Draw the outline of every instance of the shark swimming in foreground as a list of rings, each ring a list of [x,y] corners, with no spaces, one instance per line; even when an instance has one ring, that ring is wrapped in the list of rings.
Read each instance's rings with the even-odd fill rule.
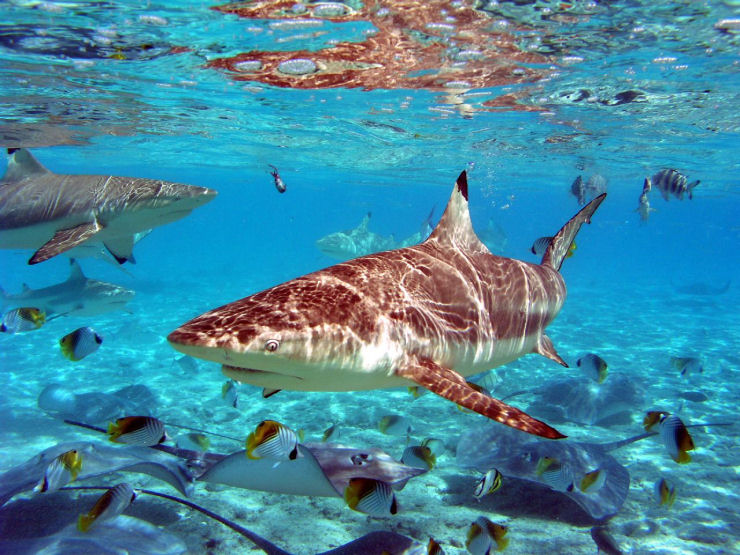
[[[70,277],[63,282],[50,286],[38,289],[32,289],[24,284],[22,292],[14,295],[8,294],[0,287],[0,304],[4,309],[30,306],[42,309],[47,315],[56,314],[83,316],[91,316],[118,310],[125,310],[127,302],[134,298],[135,292],[122,286],[89,278],[85,276],[76,260],[70,259]]]
[[[106,175],[74,175],[56,174],[48,170],[26,149],[8,148],[10,157],[5,175],[0,182],[0,248],[36,250],[28,264],[39,263],[83,244],[95,244],[104,246],[120,264],[133,260],[132,252],[135,234],[182,218],[198,207],[213,199],[217,193],[211,189],[151,179],[122,177]]]
[[[567,292],[559,269],[578,230],[587,221],[605,198],[605,193],[589,203],[554,236],[539,265],[493,255],[475,235],[469,214],[467,177],[465,171],[458,178],[443,216],[430,237],[419,245],[368,255],[302,276],[201,315],[170,333],[167,339],[174,348],[188,355],[223,364],[223,372],[232,379],[267,388],[312,391],[346,391],[419,385],[462,406],[519,430],[549,438],[565,437],[556,430],[521,411],[472,388],[464,377],[504,364],[530,353],[539,353],[567,367],[544,331],[561,309]]]

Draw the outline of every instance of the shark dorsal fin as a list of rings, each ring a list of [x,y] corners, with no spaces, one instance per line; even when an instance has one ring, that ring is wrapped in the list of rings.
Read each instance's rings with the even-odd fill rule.
[[[79,264],[76,259],[72,258],[70,260],[70,275],[68,281],[86,280],[86,278]]]
[[[454,188],[443,215],[427,241],[442,244],[468,248],[485,248],[475,233],[473,228],[468,205],[468,188],[466,172],[464,170],[457,179]]]
[[[364,217],[360,224],[359,223],[358,229],[361,230],[365,231],[369,228],[368,227],[372,213],[368,212]]]
[[[10,156],[6,172],[3,178],[3,181],[13,182],[21,180],[29,176],[41,174],[50,173],[27,149],[21,148],[17,149],[8,149]]]

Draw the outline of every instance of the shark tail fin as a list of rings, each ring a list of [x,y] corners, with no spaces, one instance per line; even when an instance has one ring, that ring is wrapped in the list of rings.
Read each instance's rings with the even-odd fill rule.
[[[590,223],[590,218],[606,197],[606,193],[603,193],[591,201],[566,223],[553,238],[550,243],[543,256],[541,263],[544,266],[548,266],[559,271],[573,241],[579,230],[584,223]]]

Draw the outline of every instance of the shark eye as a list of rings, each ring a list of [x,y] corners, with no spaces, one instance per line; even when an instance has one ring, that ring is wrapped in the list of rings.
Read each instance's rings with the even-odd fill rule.
[[[274,339],[271,339],[267,340],[264,347],[266,351],[270,352],[274,352],[278,349],[280,344],[278,340]]]

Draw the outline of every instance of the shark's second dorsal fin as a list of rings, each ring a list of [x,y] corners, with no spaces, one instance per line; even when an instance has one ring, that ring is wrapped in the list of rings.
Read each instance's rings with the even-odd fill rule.
[[[10,156],[6,172],[2,181],[12,182],[19,181],[32,175],[51,173],[26,149],[20,148],[18,149],[7,149]]]
[[[458,177],[444,213],[426,242],[433,242],[461,247],[471,248],[483,245],[474,232],[468,206],[468,188],[466,171],[463,171]]]
[[[70,274],[68,280],[69,281],[85,280],[86,278],[79,264],[76,259],[72,258],[70,260]]]
[[[541,264],[555,269],[559,271],[574,239],[579,230],[584,223],[590,223],[590,218],[606,197],[606,193],[603,193],[590,202],[566,223],[552,239],[543,256]]]

